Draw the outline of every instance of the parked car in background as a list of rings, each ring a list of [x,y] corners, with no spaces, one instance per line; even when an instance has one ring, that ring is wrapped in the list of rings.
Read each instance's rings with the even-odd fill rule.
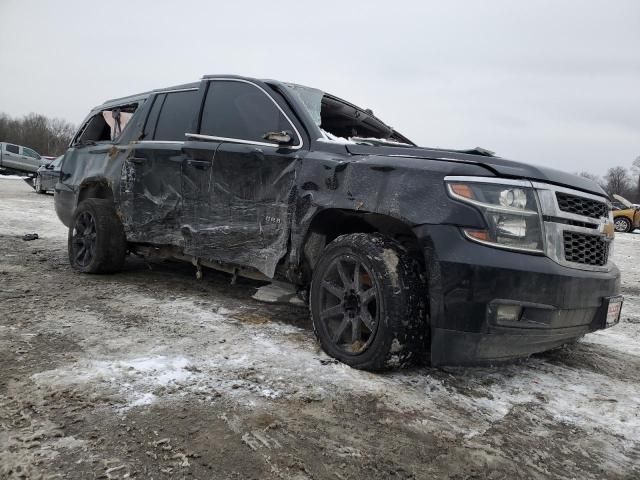
[[[35,174],[40,166],[44,163],[46,163],[36,151],[30,148],[14,144],[4,142],[0,142],[0,172],[5,173],[30,174]]]
[[[631,232],[637,228],[640,228],[640,208],[639,208],[620,195],[615,194],[613,195],[617,202],[612,202],[614,222],[614,225],[616,232],[627,233]]]
[[[552,169],[506,160],[482,149],[448,150],[420,147],[365,109],[320,90],[282,82],[226,75],[205,77],[200,81],[109,101],[91,110],[65,153],[55,197],[56,212],[68,229],[68,253],[71,266],[84,273],[107,273],[121,270],[128,252],[154,258],[175,258],[192,262],[200,275],[204,265],[236,275],[293,282],[310,306],[314,329],[325,352],[355,368],[374,370],[403,365],[428,354],[433,365],[490,363],[525,356],[571,342],[585,334],[618,324],[621,305],[620,273],[609,254],[615,231],[606,193],[593,181]]]
[[[56,184],[60,176],[60,166],[63,158],[62,154],[49,163],[41,166],[37,171],[35,180],[34,181],[34,188],[37,193],[45,194],[48,191],[53,191]]]

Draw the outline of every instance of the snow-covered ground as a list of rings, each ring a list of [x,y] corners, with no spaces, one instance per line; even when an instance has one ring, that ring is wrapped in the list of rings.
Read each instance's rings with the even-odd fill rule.
[[[204,282],[196,282],[189,267],[178,265],[152,265],[150,270],[143,262],[131,260],[125,273],[100,277],[74,274],[65,264],[66,232],[52,210],[52,197],[33,194],[19,183],[3,179],[0,183],[0,274],[4,291],[0,346],[8,351],[0,421],[0,464],[52,473],[38,458],[47,458],[73,479],[72,464],[84,465],[83,475],[104,472],[122,463],[126,467],[107,476],[154,472],[154,478],[190,473],[200,478],[206,477],[193,460],[187,469],[181,456],[163,458],[160,466],[150,464],[155,443],[166,436],[187,449],[212,458],[204,472],[216,472],[217,478],[247,478],[436,478],[640,478],[640,234],[618,235],[614,258],[622,270],[625,301],[619,326],[584,337],[577,345],[498,368],[466,369],[418,368],[381,374],[358,371],[333,361],[316,346],[305,307],[268,303],[287,295],[280,287],[246,282],[231,288],[225,275],[206,271]],[[26,432],[55,432],[61,422],[84,425],[90,420],[114,429],[140,425],[142,438],[116,437],[107,430],[92,438],[91,428],[69,426],[61,437],[41,436],[36,446],[24,440]],[[89,462],[92,456],[117,457],[118,461],[98,468]],[[187,433],[189,425],[210,433],[209,440]],[[26,244],[17,238],[34,231],[42,238]],[[51,398],[73,413],[65,417],[52,407]],[[25,411],[30,417],[28,425],[21,423]],[[224,436],[226,448],[213,441]],[[203,412],[215,412],[206,423]],[[270,420],[265,426],[258,421],[266,415]],[[130,451],[117,450],[122,441]],[[77,406],[91,404],[89,411]]]

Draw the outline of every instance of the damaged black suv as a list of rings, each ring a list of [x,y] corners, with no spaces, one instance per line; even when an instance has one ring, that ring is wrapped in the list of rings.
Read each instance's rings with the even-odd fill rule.
[[[163,258],[177,258],[244,276],[289,281],[308,297],[314,328],[326,353],[354,367],[376,370],[428,356],[433,365],[491,363],[553,348],[618,322],[622,298],[618,295],[620,275],[611,258],[613,227],[607,195],[592,181],[562,172],[501,159],[482,149],[463,151],[422,148],[382,122],[373,113],[320,90],[281,82],[233,76],[205,76],[201,81],[109,101],[91,110],[66,152],[55,198],[57,215],[69,229],[69,261],[76,270],[91,273],[120,271],[127,253]]]

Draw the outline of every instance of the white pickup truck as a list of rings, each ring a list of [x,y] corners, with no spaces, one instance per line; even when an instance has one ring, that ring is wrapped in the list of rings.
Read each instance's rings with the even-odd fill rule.
[[[35,174],[40,166],[49,162],[44,158],[32,149],[10,143],[0,142],[0,173],[4,173]]]

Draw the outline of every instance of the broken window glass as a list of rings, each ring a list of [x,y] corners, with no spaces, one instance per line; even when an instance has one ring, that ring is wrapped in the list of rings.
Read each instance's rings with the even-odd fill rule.
[[[296,84],[285,84],[291,93],[299,100],[322,131],[324,140],[341,143],[359,143],[376,144],[413,145],[410,141],[374,116],[372,110],[360,108],[350,103],[316,89]]]
[[[320,90],[295,84],[286,84],[286,85],[294,96],[302,103],[316,124],[320,127],[321,125],[321,104],[324,93]]]
[[[128,104],[104,110],[92,116],[79,130],[74,140],[73,144],[84,144],[102,142],[109,142],[117,140],[124,131],[126,126],[135,112],[138,106],[137,104]]]

